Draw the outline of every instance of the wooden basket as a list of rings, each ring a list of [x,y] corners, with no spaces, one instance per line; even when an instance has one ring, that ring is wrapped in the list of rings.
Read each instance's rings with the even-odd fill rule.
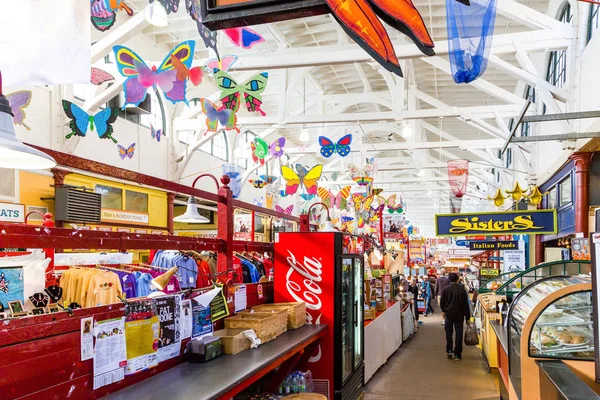
[[[264,343],[273,340],[287,330],[287,310],[282,310],[277,312],[254,312],[246,311],[231,317],[225,319],[225,329],[253,329],[258,337]]]
[[[291,302],[287,303],[277,303],[260,305],[253,308],[254,310],[262,312],[274,310],[280,310],[284,309],[288,311],[287,322],[287,329],[297,329],[306,324],[306,306],[305,302]]]
[[[376,312],[375,308],[370,307],[364,311],[364,320],[374,320],[376,317]]]

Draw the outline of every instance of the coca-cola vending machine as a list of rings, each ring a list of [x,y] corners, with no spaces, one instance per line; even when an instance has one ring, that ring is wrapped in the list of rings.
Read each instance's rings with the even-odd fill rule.
[[[364,378],[363,369],[364,342],[363,303],[363,246],[362,239],[337,232],[281,232],[275,247],[274,278],[274,302],[289,302],[302,301],[306,303],[307,323],[316,324],[325,324],[329,326],[317,349],[305,367],[312,372],[315,384],[315,392],[325,395],[331,400],[353,400],[361,397]]]

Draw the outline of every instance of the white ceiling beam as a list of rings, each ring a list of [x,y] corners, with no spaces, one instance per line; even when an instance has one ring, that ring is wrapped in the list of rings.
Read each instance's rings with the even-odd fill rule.
[[[462,149],[473,148],[485,148],[485,146],[500,148],[504,145],[504,141],[499,139],[479,139],[475,140],[461,140],[437,142],[410,142],[388,143],[373,143],[368,151],[383,151],[406,150],[430,149],[449,148],[458,148]],[[311,149],[293,148],[286,147],[286,153],[291,154],[308,154],[312,152]],[[350,153],[360,153],[360,150],[356,150],[352,149]],[[319,154],[319,152],[315,145],[315,154]]]
[[[190,146],[186,146],[186,150],[176,158],[175,162],[176,161],[181,158],[181,162],[178,162],[174,176],[174,181],[178,183],[191,159],[195,154],[197,150],[204,144],[210,141],[211,139],[219,134],[222,134],[222,131],[217,131],[205,135],[200,139]],[[197,125],[195,130],[197,130]]]
[[[523,4],[521,4],[513,0],[503,0],[497,2],[497,13],[502,15],[513,21],[520,23],[532,29],[545,29],[551,31],[555,31],[567,33],[569,32],[570,25],[561,22],[545,14]]]
[[[358,62],[373,62],[372,58],[362,49],[356,45],[346,45],[342,48],[335,46],[306,47],[290,48],[271,54],[267,57],[262,56],[252,56],[240,58],[230,69],[234,70],[245,70],[249,71],[266,70],[347,64]],[[552,50],[556,48],[564,48],[570,44],[570,40],[565,33],[543,30],[495,35],[490,50],[490,54],[515,54],[514,41],[521,43],[524,50],[530,52]],[[414,44],[394,45],[395,53],[399,59],[426,58]],[[448,55],[448,41],[438,41],[435,47],[436,55]],[[206,60],[202,60],[196,65],[203,65]]]

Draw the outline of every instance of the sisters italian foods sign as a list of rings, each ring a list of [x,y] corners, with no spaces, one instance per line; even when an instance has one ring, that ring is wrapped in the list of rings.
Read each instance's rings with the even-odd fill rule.
[[[435,216],[436,228],[436,236],[458,236],[482,234],[489,235],[528,234],[553,234],[557,232],[557,225],[556,210],[528,210],[530,211],[506,212],[478,213],[450,214],[439,214]]]

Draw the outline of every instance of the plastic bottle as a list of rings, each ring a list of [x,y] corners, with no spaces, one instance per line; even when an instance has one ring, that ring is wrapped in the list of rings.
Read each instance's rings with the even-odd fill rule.
[[[297,375],[296,373],[292,373],[291,376],[291,384],[292,388],[291,389],[291,393],[294,394],[298,393],[298,380]]]
[[[291,386],[289,378],[289,376],[284,380],[283,387],[283,391],[286,396],[291,394]]]
[[[306,386],[306,390],[309,394],[310,393],[314,392],[314,385],[313,381],[312,372],[309,370],[304,374]]]
[[[305,393],[306,391],[306,380],[303,372],[299,372],[298,375],[298,393]]]

